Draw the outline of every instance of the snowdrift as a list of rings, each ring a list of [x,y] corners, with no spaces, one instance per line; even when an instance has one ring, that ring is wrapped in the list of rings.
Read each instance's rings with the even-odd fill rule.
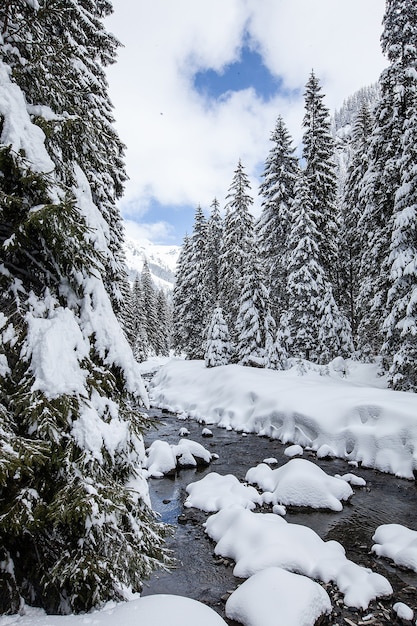
[[[332,455],[405,478],[411,479],[417,471],[417,394],[387,390],[384,379],[377,376],[377,366],[348,361],[346,368],[340,368],[339,360],[325,368],[309,367],[302,376],[297,365],[287,371],[277,371],[232,365],[206,368],[203,361],[187,361],[173,359],[162,367],[156,375],[150,390],[150,397],[152,405],[192,417],[205,423],[248,433],[254,433],[315,450],[319,456]]]

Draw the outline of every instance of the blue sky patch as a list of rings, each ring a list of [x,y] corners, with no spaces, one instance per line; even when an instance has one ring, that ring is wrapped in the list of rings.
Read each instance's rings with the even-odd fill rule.
[[[271,74],[263,62],[261,55],[257,52],[246,46],[242,48],[239,60],[227,66],[221,74],[211,69],[204,71],[197,72],[194,78],[194,87],[199,93],[208,98],[216,100],[221,97],[229,91],[239,91],[252,87],[261,99],[268,100],[282,90],[282,79]]]

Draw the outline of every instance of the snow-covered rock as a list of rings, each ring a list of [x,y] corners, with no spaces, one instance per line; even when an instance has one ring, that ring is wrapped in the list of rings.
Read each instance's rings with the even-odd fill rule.
[[[306,459],[291,459],[288,463],[274,470],[264,463],[248,470],[245,479],[249,483],[258,485],[264,491],[272,494],[271,503],[298,506],[329,509],[336,511],[343,510],[342,501],[346,500],[354,493],[346,481],[328,475],[319,467]]]
[[[175,446],[165,441],[159,440],[154,441],[146,451],[146,455],[143,466],[147,472],[148,477],[159,478],[163,476],[175,472],[176,468],[196,467],[202,465],[208,465],[218,455],[213,455],[200,444],[192,440],[182,439]]]
[[[372,551],[376,553],[377,555],[391,559],[396,565],[408,568],[417,572],[417,532],[399,524],[386,524],[378,527],[372,538],[375,543],[372,547]]]
[[[283,518],[271,513],[255,513],[241,507],[228,507],[209,517],[205,523],[206,532],[216,542],[215,553],[234,560],[236,564],[233,571],[235,577],[248,578],[263,570],[272,567],[279,567],[291,572],[295,572],[325,583],[333,581],[344,595],[344,601],[347,606],[365,609],[373,599],[392,594],[392,587],[386,578],[354,563],[346,558],[343,546],[335,541],[324,542],[313,530],[303,525],[287,523]]]
[[[287,626],[314,626],[318,618],[331,612],[331,603],[328,595],[324,589],[317,583],[304,576],[292,573],[277,567],[272,567],[259,572],[244,582],[227,600],[225,609],[227,617],[237,621],[245,626],[275,626],[279,624]]]
[[[254,487],[244,485],[234,476],[230,474],[223,476],[215,472],[211,472],[200,480],[189,484],[186,489],[188,496],[184,504],[187,507],[195,507],[207,512],[215,512],[227,507],[238,505],[244,508],[254,509],[256,505],[262,505],[262,498],[258,492]]]

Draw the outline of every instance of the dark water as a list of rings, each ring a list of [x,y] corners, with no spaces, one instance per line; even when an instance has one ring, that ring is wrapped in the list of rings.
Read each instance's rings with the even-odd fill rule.
[[[206,469],[181,470],[175,477],[149,480],[153,508],[161,515],[161,520],[175,526],[174,536],[167,541],[178,563],[172,572],[158,572],[144,585],[143,594],[166,593],[188,596],[209,605],[224,617],[224,602],[228,594],[241,582],[232,575],[233,564],[227,565],[213,554],[215,544],[205,535],[203,525],[208,515],[195,509],[186,509],[182,506],[186,496],[185,488],[191,482],[198,480],[212,470],[222,475],[232,473],[242,481],[248,469],[255,466],[266,458],[275,457],[280,465],[289,461],[284,454],[285,446],[276,441],[250,434],[246,436],[209,425],[214,437],[206,438],[201,435],[204,426],[192,420],[184,421],[155,409],[149,413],[160,420],[158,430],[150,432],[146,438],[146,445],[159,438],[173,444],[178,443],[180,427],[185,426],[190,432],[189,438],[200,443],[220,456]],[[395,601],[403,601],[414,610],[417,618],[417,573],[393,567],[388,560],[380,559],[371,553],[372,537],[379,524],[398,523],[417,531],[417,487],[415,482],[401,479],[366,468],[351,468],[346,461],[338,459],[317,459],[313,453],[304,452],[304,457],[314,462],[331,475],[351,472],[364,478],[367,484],[364,488],[353,487],[354,495],[340,512],[287,509],[286,521],[310,526],[323,540],[337,539],[344,547],[348,558],[385,576],[394,588],[394,595],[386,601],[374,603],[364,614],[375,613],[374,624],[402,624],[391,616],[389,620],[387,614]],[[355,624],[361,620],[360,613],[340,607],[328,622],[333,625],[350,623],[343,620],[346,616]]]

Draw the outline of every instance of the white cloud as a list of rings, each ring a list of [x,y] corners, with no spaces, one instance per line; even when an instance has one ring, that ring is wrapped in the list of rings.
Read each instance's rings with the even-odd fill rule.
[[[121,206],[126,215],[143,219],[152,196],[161,204],[209,206],[215,195],[223,203],[239,157],[251,179],[253,195],[257,192],[256,167],[264,161],[270,148],[269,139],[278,114],[282,114],[296,142],[300,141],[303,112],[302,92],[312,68],[320,78],[329,108],[339,107],[345,98],[362,86],[375,82],[385,64],[378,45],[385,0],[252,0],[176,0],[113,0],[115,15],[106,24],[125,45],[119,54],[119,62],[109,69],[110,93],[115,109],[118,130],[127,147],[128,184]],[[193,88],[192,76],[200,69],[214,68],[218,71],[237,58],[247,32],[272,72],[283,77],[287,87],[301,90],[300,96],[291,102],[280,97],[265,104],[251,88],[209,104]]]
[[[171,239],[173,234],[173,229],[172,225],[166,222],[162,221],[151,223],[147,223],[143,222],[139,223],[131,220],[125,219],[124,222],[125,232],[127,237],[136,240],[148,240],[156,243],[160,241],[167,241]]]

